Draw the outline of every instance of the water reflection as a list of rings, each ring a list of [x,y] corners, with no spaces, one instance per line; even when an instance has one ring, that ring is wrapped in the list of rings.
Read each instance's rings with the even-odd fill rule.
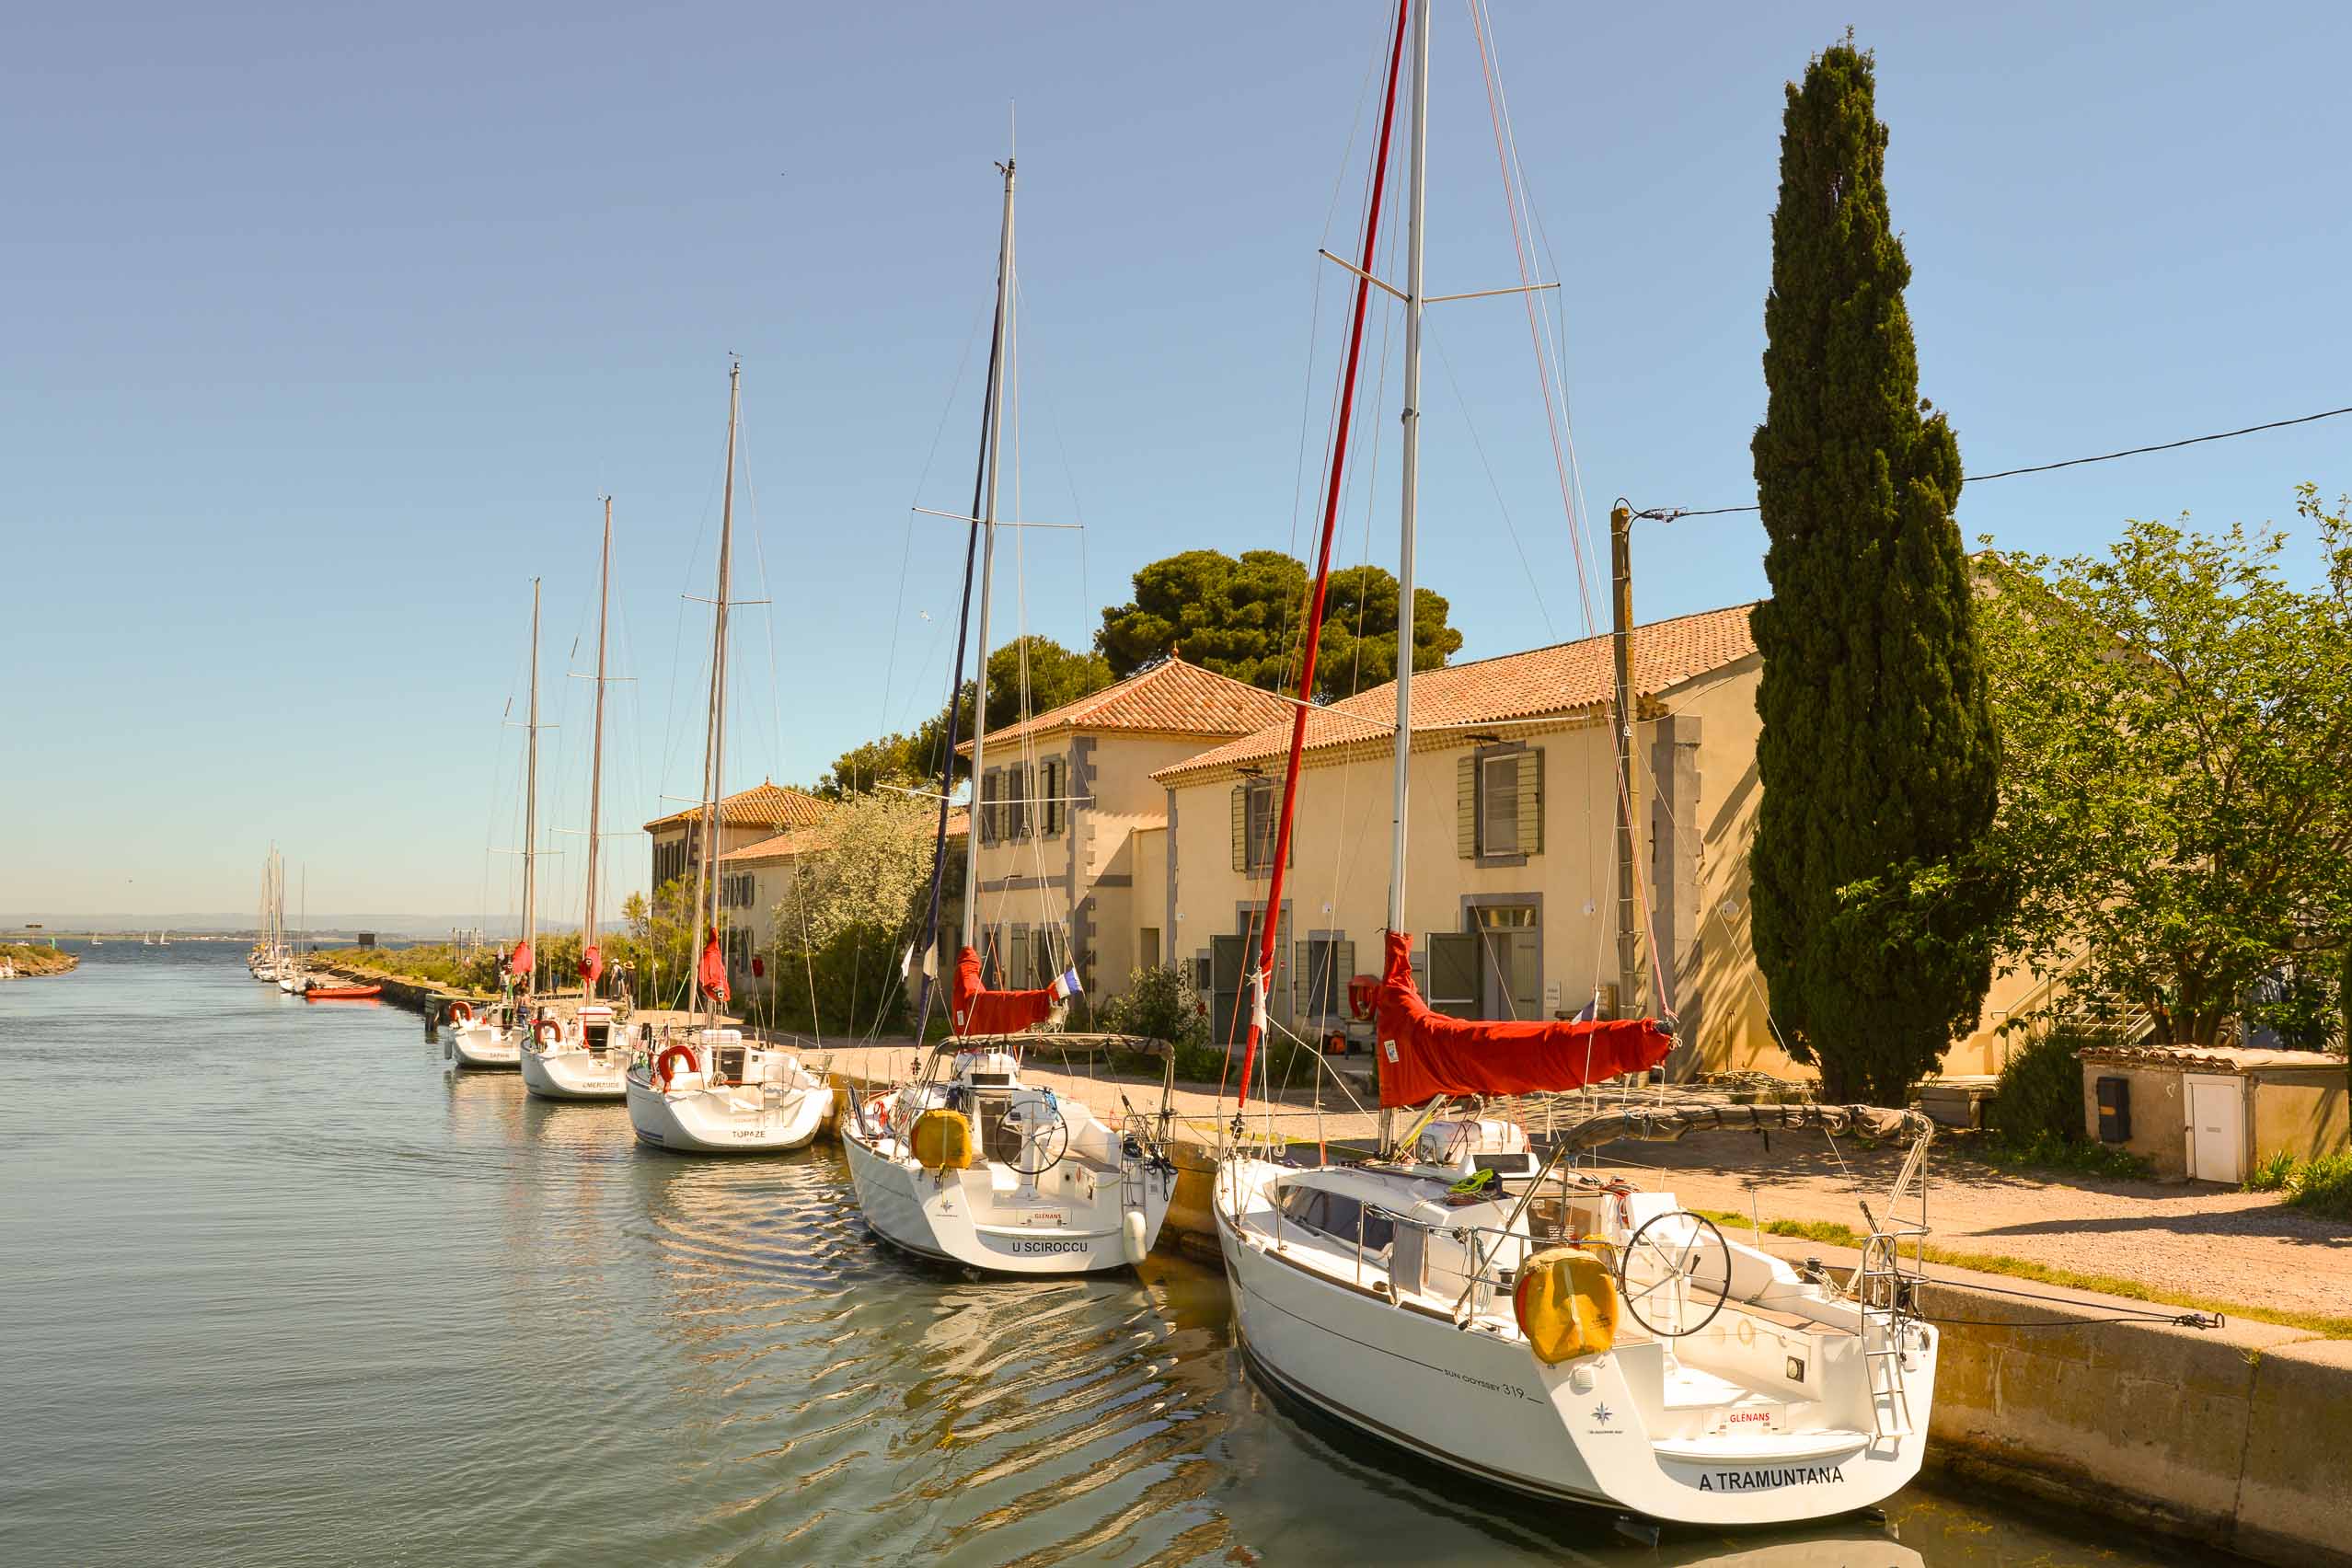
[[[1624,1540],[1608,1517],[1527,1503],[1440,1475],[1269,1400],[1240,1365],[1220,1274],[1159,1256],[1134,1277],[1010,1283],[977,1279],[893,1253],[863,1230],[837,1150],[743,1161],[687,1159],[636,1146],[622,1106],[536,1101],[513,1073],[456,1073],[400,1010],[306,1007],[247,979],[233,952],[109,947],[71,979],[0,988],[0,1058],[54,1085],[33,1118],[23,1101],[0,1109],[0,1181],[41,1201],[0,1205],[0,1377],[12,1415],[0,1428],[0,1505],[10,1562],[618,1562],[1220,1564],[1383,1562],[1831,1568],[2189,1563],[2197,1557],[2109,1532],[2092,1544],[2009,1505],[1916,1487],[1893,1510],[1896,1529],[1855,1521],[1792,1535]],[[149,1081],[134,1118],[108,1082],[59,1067],[97,1048],[133,1051]]]

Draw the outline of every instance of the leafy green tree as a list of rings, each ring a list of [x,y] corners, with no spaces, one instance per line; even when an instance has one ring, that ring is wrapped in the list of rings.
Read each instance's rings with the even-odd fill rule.
[[[1268,690],[1282,690],[1296,678],[1293,653],[1311,581],[1303,563],[1280,551],[1252,550],[1237,557],[1198,548],[1150,563],[1135,573],[1133,600],[1105,609],[1095,646],[1121,679],[1171,655]],[[1319,699],[1332,700],[1393,679],[1397,672],[1398,581],[1385,570],[1369,564],[1332,571],[1318,653]],[[1447,625],[1448,601],[1427,589],[1416,589],[1413,639],[1415,670],[1439,668],[1462,644],[1461,634]]]
[[[1763,667],[1758,696],[1760,805],[1751,859],[1755,949],[1775,1013],[1798,1058],[1818,1066],[1827,1094],[1901,1104],[1910,1081],[1934,1066],[1954,1034],[1973,1026],[1990,979],[1990,936],[2001,897],[1973,855],[1994,815],[1999,750],[1973,627],[1971,572],[1952,513],[1962,482],[1956,440],[1943,416],[1926,417],[1903,292],[1910,270],[1890,222],[1883,168],[1888,133],[1874,112],[1874,62],[1848,40],[1826,50],[1788,89],[1765,330],[1768,412],[1752,443],[1772,595],[1753,616]]]
[[[775,1015],[780,1021],[840,1032],[903,1022],[905,999],[898,965],[927,899],[934,825],[932,807],[921,800],[886,790],[848,797],[826,821],[824,844],[795,859],[784,896],[775,907],[770,961]]]
[[[1990,852],[2021,896],[2003,940],[2004,961],[2066,975],[2080,997],[2146,1008],[2162,1042],[2213,1043],[2260,978],[2293,965],[2286,1011],[2309,1014],[2306,1043],[2318,1043],[2325,1005],[2308,988],[2331,980],[2344,1008],[2342,951],[2352,920],[2352,556],[2345,504],[2330,513],[2305,484],[2298,511],[2314,529],[2325,572],[2316,587],[2296,588],[2279,569],[2284,536],[2236,526],[2216,538],[2162,523],[2133,522],[2107,554],[2064,559],[2013,554],[1991,561],[1979,618],[2005,738],[2000,813]]]
[[[1100,653],[1073,651],[1047,636],[1031,634],[994,649],[988,660],[988,728],[993,732],[1090,695],[1114,682],[1110,664]],[[946,708],[908,733],[890,733],[843,753],[814,787],[814,792],[836,801],[884,786],[917,787],[939,778],[947,730]],[[976,685],[967,680],[958,696],[958,744],[971,740]],[[959,757],[954,777],[960,781],[969,777],[968,762]]]

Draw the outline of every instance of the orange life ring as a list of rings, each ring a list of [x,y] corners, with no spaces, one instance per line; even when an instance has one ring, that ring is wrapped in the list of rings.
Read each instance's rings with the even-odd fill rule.
[[[652,1074],[657,1089],[666,1092],[675,1073],[671,1064],[673,1057],[682,1057],[688,1070],[698,1070],[698,1060],[693,1047],[677,1043],[665,1047],[655,1058]]]
[[[460,1025],[470,1023],[475,1016],[471,1005],[463,1000],[453,1000],[448,1005],[446,1011],[447,1020],[454,1024]]]
[[[534,1027],[534,1041],[543,1048],[559,1043],[562,1032],[560,1024],[554,1019],[540,1019]]]

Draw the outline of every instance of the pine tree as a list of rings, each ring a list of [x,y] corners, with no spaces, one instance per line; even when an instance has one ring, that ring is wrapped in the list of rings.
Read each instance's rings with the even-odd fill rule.
[[[1888,133],[1874,113],[1874,61],[1848,37],[1810,63],[1803,82],[1788,86],[1766,328],[1767,415],[1752,444],[1772,597],[1753,615],[1761,656],[1758,825],[1751,853],[1753,937],[1773,1011],[1797,1058],[1820,1067],[1826,1095],[1901,1105],[1908,1085],[1977,1019],[1988,985],[1997,895],[1971,868],[1996,806],[1998,746],[1973,625],[1970,567],[1952,514],[1963,481],[1955,436],[1919,396],[1915,344],[1902,294],[1910,270],[1890,224],[1883,170]]]

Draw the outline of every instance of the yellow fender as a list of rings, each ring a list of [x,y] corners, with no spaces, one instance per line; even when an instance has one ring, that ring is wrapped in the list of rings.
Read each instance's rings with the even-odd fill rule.
[[[970,1123],[960,1112],[934,1108],[920,1114],[912,1130],[912,1146],[917,1162],[926,1169],[935,1170],[968,1169],[972,1162],[972,1137]]]
[[[1586,1251],[1567,1247],[1554,1247],[1537,1252],[1518,1270],[1513,1297],[1516,1320],[1533,1353],[1548,1366],[1582,1356],[1604,1354],[1612,1348],[1620,1309],[1613,1279],[1601,1261]]]

